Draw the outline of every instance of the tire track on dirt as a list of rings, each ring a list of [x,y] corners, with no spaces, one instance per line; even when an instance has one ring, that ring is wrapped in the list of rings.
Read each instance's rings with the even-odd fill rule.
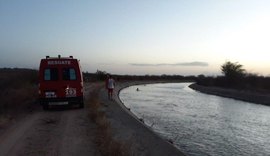
[[[94,139],[95,137],[97,127],[90,119],[88,115],[89,112],[87,107],[83,109],[71,108],[63,108],[55,109],[48,111],[41,111],[41,109],[33,113],[28,115],[24,118],[19,120],[15,123],[6,129],[0,135],[0,156],[32,156],[36,155],[47,156],[68,156],[77,155],[84,156],[99,155],[99,152],[96,147]],[[89,92],[93,87],[87,85],[86,95],[88,96]]]

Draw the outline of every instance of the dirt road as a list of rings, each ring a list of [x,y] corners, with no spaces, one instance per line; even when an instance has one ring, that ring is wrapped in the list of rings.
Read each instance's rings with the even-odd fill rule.
[[[1,131],[0,138],[0,156],[32,156],[36,155],[57,156],[70,156],[77,155],[84,156],[84,155],[91,156],[91,155],[95,156],[100,154],[97,150],[94,139],[97,127],[90,119],[88,115],[88,109],[87,107],[83,109],[72,108],[70,109],[61,108],[56,110],[54,109],[50,111],[43,111],[41,108],[33,113],[28,115],[22,119],[13,124],[9,127]],[[86,87],[86,94],[88,94],[92,87],[88,84]]]
[[[105,141],[100,143],[101,147],[97,147],[97,137],[100,131],[106,129],[93,122],[89,115],[90,108],[86,107],[83,109],[74,108],[66,109],[55,109],[48,111],[44,111],[40,108],[32,113],[12,124],[8,128],[0,129],[0,156],[74,156],[87,156],[97,156],[101,155],[99,151],[100,149],[104,153],[111,152],[115,154],[115,152],[128,153],[131,155],[154,156],[165,156],[163,155],[179,156],[184,155],[171,144],[161,138],[145,125],[127,109],[124,106],[117,95],[120,89],[132,85],[136,84],[136,82],[132,83],[119,83],[115,90],[114,100],[108,100],[107,93],[104,89],[101,89],[99,93],[100,106],[99,110],[99,114],[104,114],[105,120],[109,122],[107,129],[108,137],[104,139]],[[102,87],[101,83],[97,84],[85,85],[86,97],[91,97],[91,93],[94,89]],[[115,143],[115,146],[105,143]],[[93,97],[98,96],[92,93]],[[118,149],[124,150],[120,152]]]

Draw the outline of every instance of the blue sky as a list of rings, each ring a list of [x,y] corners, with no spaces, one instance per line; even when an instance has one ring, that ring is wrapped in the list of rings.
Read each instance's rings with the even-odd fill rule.
[[[117,0],[98,0],[94,1],[88,0],[83,1],[65,0],[0,0],[0,67],[17,67],[38,69],[40,59],[47,55],[54,56],[60,55],[65,56],[72,55],[81,60],[81,64],[84,71],[94,72],[98,69],[117,74],[130,74],[134,75],[155,74],[170,74],[193,75],[204,74],[211,75],[220,74],[220,66],[226,61],[239,62],[249,72],[265,75],[270,75],[270,48],[269,44],[270,38],[270,0],[226,0],[222,1],[212,0]]]

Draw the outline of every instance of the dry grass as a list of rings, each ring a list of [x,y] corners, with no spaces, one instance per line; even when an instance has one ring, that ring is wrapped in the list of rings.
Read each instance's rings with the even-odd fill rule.
[[[15,118],[21,114],[28,111],[32,109],[33,103],[37,98],[38,95],[37,90],[38,92],[37,85],[37,71],[33,70],[25,69],[0,69],[0,91],[1,89],[0,96],[0,125],[7,122],[12,119]]]
[[[120,141],[117,140],[113,138],[112,129],[110,123],[107,118],[105,112],[101,111],[101,105],[98,94],[100,89],[99,88],[90,93],[91,96],[87,102],[88,103],[90,107],[90,111],[89,116],[93,122],[94,122],[98,125],[97,134],[95,140],[101,154],[101,155],[106,156],[130,156],[131,154],[131,144],[126,142]]]

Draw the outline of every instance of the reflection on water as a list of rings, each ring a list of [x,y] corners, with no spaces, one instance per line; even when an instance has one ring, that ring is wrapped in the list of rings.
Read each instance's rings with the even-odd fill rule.
[[[167,139],[173,140],[175,145],[185,153],[192,156],[211,155],[224,155],[228,156],[235,155],[270,155],[270,107],[216,96],[199,93],[189,88],[190,83],[169,83],[165,84],[155,84],[132,86],[125,89],[120,92],[120,98],[127,107],[135,114],[139,117],[144,119],[145,123],[152,127],[156,132]],[[135,90],[139,87],[139,91]]]

